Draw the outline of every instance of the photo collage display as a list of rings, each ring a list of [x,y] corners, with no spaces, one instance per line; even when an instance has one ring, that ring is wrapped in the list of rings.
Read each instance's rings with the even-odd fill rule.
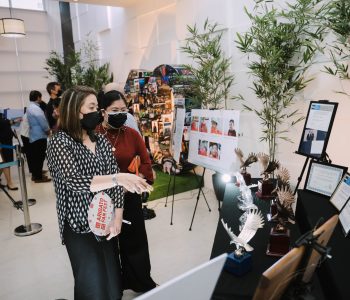
[[[231,110],[192,110],[192,114],[190,124],[190,161],[197,164],[219,171],[227,170],[228,168],[232,168],[235,163],[235,154],[234,150],[237,146],[239,127],[239,112]]]

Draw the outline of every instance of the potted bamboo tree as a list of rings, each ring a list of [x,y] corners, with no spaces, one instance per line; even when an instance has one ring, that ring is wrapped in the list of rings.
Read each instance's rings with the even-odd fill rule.
[[[192,26],[188,25],[187,27],[189,35],[185,40],[185,45],[181,47],[181,51],[186,54],[193,62],[183,66],[192,73],[190,87],[191,91],[188,95],[194,105],[203,109],[216,109],[227,108],[228,101],[237,98],[230,95],[230,90],[234,81],[234,76],[230,71],[230,57],[226,57],[221,45],[224,31],[220,27],[218,23],[211,23],[207,18],[201,31],[196,24]],[[215,173],[212,177],[215,194],[218,200],[222,202],[224,191],[224,186],[219,173]]]
[[[298,0],[288,4],[286,9],[278,9],[273,6],[274,1],[268,0],[256,1],[256,5],[252,13],[245,11],[253,24],[245,34],[237,34],[236,42],[239,49],[248,56],[248,67],[253,77],[253,83],[252,88],[260,102],[260,107],[249,104],[244,104],[244,108],[255,113],[261,121],[262,133],[260,140],[268,143],[270,161],[275,160],[278,140],[292,141],[288,136],[289,129],[304,118],[293,107],[296,95],[305,88],[312,78],[306,78],[306,72],[312,64],[316,53],[322,49],[320,45],[325,33],[325,28],[321,22],[325,12],[325,7],[320,0]]]
[[[222,42],[223,32],[218,23],[210,23],[207,18],[201,31],[195,23],[193,26],[187,25],[189,35],[185,40],[185,45],[181,47],[181,51],[186,54],[192,59],[193,63],[184,65],[184,67],[190,71],[192,75],[191,86],[192,91],[191,96],[191,100],[200,107],[204,109],[212,109],[227,108],[227,101],[235,98],[230,96],[230,89],[234,81],[234,77],[230,70],[230,57],[226,57],[222,49],[221,42]]]
[[[101,90],[104,84],[108,83],[113,81],[113,75],[109,71],[109,64],[107,63],[99,65],[99,60],[97,56],[98,48],[92,40],[88,39],[79,51],[70,51],[68,55],[64,57],[64,56],[55,51],[51,51],[48,59],[46,59],[46,65],[44,68],[56,81],[62,84],[63,89],[67,89],[75,85],[84,85],[92,87],[97,91]]]
[[[343,80],[350,80],[349,62],[350,58],[350,1],[346,0],[332,0],[329,5],[329,9],[328,13],[326,17],[326,22],[327,26],[331,31],[334,35],[335,39],[331,43],[329,52],[333,67],[329,67],[325,66],[326,72],[339,78]]]

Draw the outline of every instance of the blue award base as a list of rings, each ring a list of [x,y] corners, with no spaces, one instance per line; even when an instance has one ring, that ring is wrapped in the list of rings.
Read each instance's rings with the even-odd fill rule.
[[[224,266],[224,269],[230,273],[233,274],[237,276],[242,276],[249,272],[252,268],[252,257],[250,253],[246,252],[241,255],[237,255],[233,252],[228,255],[228,256]]]

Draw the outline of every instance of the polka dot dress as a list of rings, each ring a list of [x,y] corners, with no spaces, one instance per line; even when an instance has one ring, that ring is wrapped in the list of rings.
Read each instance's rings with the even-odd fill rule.
[[[95,194],[90,191],[90,186],[93,176],[98,175],[103,175],[114,174],[119,171],[109,142],[101,135],[97,135],[96,147],[95,154],[84,145],[76,141],[65,132],[59,131],[49,140],[47,152],[48,167],[52,176],[57,200],[56,206],[58,215],[59,227],[62,241],[63,243],[63,233],[65,221],[69,224],[73,231],[77,233],[86,233],[90,232],[88,221],[88,213],[89,205]],[[114,203],[114,207],[120,208],[123,207],[124,195],[121,185],[105,190]]]

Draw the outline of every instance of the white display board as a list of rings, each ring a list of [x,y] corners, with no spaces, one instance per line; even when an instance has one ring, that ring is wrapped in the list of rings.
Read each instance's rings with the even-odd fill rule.
[[[172,143],[173,141],[173,157],[178,164],[180,161],[180,156],[182,145],[182,138],[184,129],[185,113],[185,109],[181,108],[177,108],[176,110],[175,123],[174,121],[175,126],[173,136]]]
[[[189,162],[223,173],[232,173],[237,169],[236,162],[236,155],[234,150],[238,145],[239,121],[239,111],[231,110],[206,110],[194,109],[192,112],[191,118],[189,154]]]

